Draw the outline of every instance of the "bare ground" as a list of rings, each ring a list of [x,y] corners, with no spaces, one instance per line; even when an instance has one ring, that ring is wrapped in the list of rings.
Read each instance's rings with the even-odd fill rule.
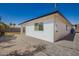
[[[79,56],[79,33],[77,33],[74,35],[70,34],[66,37],[62,38],[62,40],[60,40],[54,43],[52,43],[38,39],[30,37],[24,35],[14,36],[8,36],[10,37],[6,36],[2,38],[0,38],[1,41],[2,40],[2,41],[0,43],[0,55],[5,56],[6,55],[10,55],[21,56],[19,55],[24,56]],[[2,39],[4,39],[3,41]]]

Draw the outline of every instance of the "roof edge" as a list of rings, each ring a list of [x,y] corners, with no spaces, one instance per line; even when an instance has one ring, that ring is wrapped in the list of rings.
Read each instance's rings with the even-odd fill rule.
[[[69,24],[73,25],[72,24],[63,14],[62,14],[59,10],[58,13],[63,17],[65,18],[63,19],[66,19],[67,22],[68,20]]]
[[[59,11],[55,11],[53,12],[40,16],[34,18],[23,22],[18,24],[19,25],[23,24],[30,21],[43,17],[56,13],[60,12]]]
[[[43,15],[32,19],[25,21],[17,25],[20,25],[30,21],[35,20],[39,18],[47,16],[53,14],[58,13],[63,17],[65,18],[63,19],[65,19],[72,25],[70,21],[65,17],[64,16],[63,14],[57,10],[56,11]]]

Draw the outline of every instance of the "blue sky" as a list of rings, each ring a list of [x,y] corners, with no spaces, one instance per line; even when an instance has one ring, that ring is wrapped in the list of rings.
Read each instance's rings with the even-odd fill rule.
[[[5,4],[1,3],[3,4],[0,3],[0,16],[2,17],[2,21],[6,23],[10,23],[10,22],[18,24],[22,22],[36,17],[49,13],[54,11],[55,9],[54,8],[54,4],[52,3],[35,3],[37,4],[33,3],[18,3],[20,4],[16,3],[11,4],[13,3],[5,3],[7,4],[3,3]],[[59,10],[70,22],[74,24],[78,24],[79,22],[79,4],[66,4],[68,3],[63,4],[59,3],[61,4],[57,4],[57,10]]]

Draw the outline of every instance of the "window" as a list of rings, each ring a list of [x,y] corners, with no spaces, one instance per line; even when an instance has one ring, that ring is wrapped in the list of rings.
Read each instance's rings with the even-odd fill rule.
[[[58,32],[58,27],[56,23],[56,32]]]
[[[66,32],[68,29],[68,25],[66,25]]]
[[[41,23],[35,23],[34,27],[35,26],[34,30],[35,28],[35,31],[43,31],[44,30],[42,21]]]
[[[25,34],[25,27],[23,27],[23,31]]]

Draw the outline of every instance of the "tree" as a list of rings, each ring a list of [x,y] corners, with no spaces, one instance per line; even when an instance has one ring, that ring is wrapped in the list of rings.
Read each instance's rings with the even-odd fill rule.
[[[14,22],[13,26],[15,27],[16,25]]]
[[[1,21],[1,16],[0,18],[0,23]]]
[[[10,26],[12,26],[12,23],[10,23]]]
[[[4,35],[6,29],[10,28],[9,27],[8,25],[2,22],[0,22],[0,35]]]

